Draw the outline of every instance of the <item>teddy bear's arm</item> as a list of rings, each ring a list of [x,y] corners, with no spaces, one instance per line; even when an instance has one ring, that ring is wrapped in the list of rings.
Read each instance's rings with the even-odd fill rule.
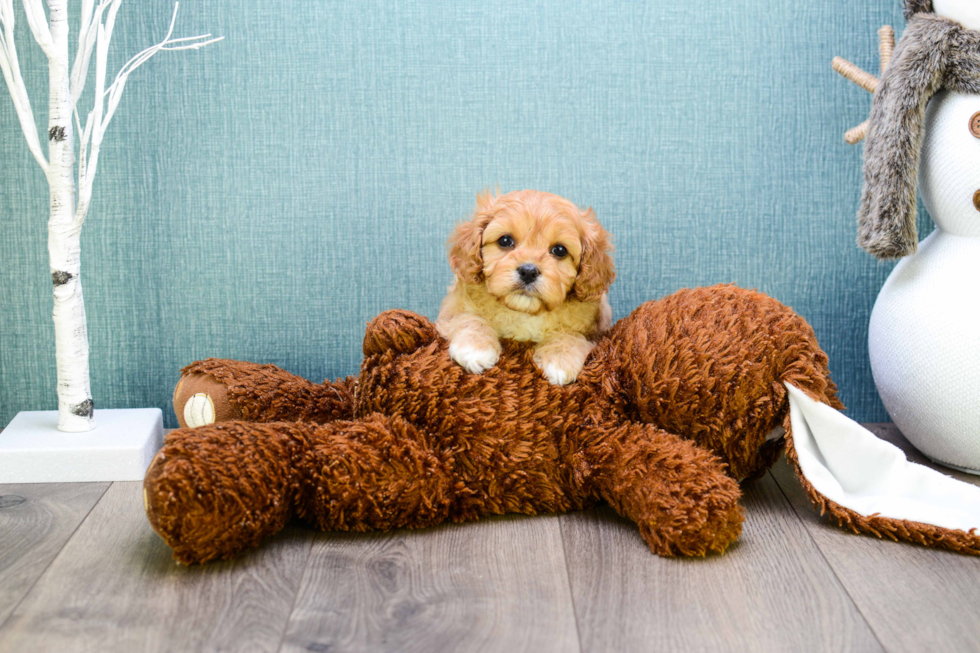
[[[193,363],[182,370],[182,377],[175,389],[173,399],[174,409],[181,427],[193,427],[221,421],[242,420],[253,422],[302,421],[321,423],[338,419],[348,419],[353,416],[353,402],[354,379],[350,377],[320,384],[314,383],[272,365],[211,358]]]
[[[686,440],[651,425],[630,423],[615,429],[596,441],[591,452],[598,465],[597,486],[599,494],[623,516],[637,523],[642,536],[653,552],[663,556],[684,555],[704,555],[709,552],[721,553],[740,533],[743,514],[738,502],[741,493],[737,483],[725,473],[723,463],[711,453]]]
[[[363,342],[363,355],[367,357],[386,353],[403,354],[409,353],[439,338],[434,324],[427,318],[406,310],[389,310],[383,312],[368,323]]]

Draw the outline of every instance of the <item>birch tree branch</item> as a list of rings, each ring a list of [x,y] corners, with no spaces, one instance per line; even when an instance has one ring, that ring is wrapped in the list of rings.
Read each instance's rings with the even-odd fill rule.
[[[49,60],[54,56],[52,41],[47,18],[45,15],[41,0],[23,0],[24,8],[28,24],[35,39],[46,55]]]
[[[93,110],[87,115],[85,127],[80,137],[80,160],[84,162],[79,166],[80,173],[78,187],[78,201],[76,207],[75,221],[79,224],[83,223],[87,213],[97,166],[100,147],[104,131],[99,129],[102,122],[104,88],[105,84],[107,55],[113,20],[109,20],[109,32],[102,23],[97,24],[95,93]],[[114,13],[110,6],[109,18],[114,19]],[[119,0],[112,0],[117,7]],[[88,151],[89,143],[92,148]],[[80,174],[84,168],[84,175]]]
[[[224,37],[212,38],[210,34],[172,39],[180,2],[175,2],[174,10],[168,30],[162,41],[138,53],[123,65],[110,85],[106,88],[106,61],[115,19],[121,0],[100,0],[87,31],[94,35],[96,62],[95,95],[93,110],[87,116],[84,130],[79,125],[79,140],[80,144],[78,198],[76,222],[81,223],[86,216],[96,172],[100,147],[106,130],[118,106],[129,75],[160,51],[169,51],[195,49],[220,41]],[[80,64],[77,56],[75,65],[87,67],[92,45],[86,40],[89,51],[84,57],[84,62]],[[84,84],[85,74],[80,67],[77,80]],[[105,23],[100,22],[104,12]],[[81,96],[80,90],[77,95],[73,94],[76,98]],[[86,0],[91,4],[95,0]]]
[[[15,24],[13,4],[13,0],[0,0],[0,66],[29,149],[44,172],[48,172],[48,163],[42,151],[36,125],[29,98],[20,69],[16,49],[14,31]]]
[[[158,52],[197,49],[221,40],[225,37],[210,38],[210,34],[174,39],[170,38],[173,31],[180,2],[176,2],[170,26],[164,40],[158,44],[144,50],[133,57],[122,67],[111,85],[106,91],[108,98],[108,106],[104,121],[103,132],[114,114],[124,87],[129,75]],[[182,45],[173,45],[181,42]]]
[[[96,7],[94,0],[83,0],[77,50],[72,69],[70,81],[73,102],[77,119],[77,103],[83,93],[90,64],[90,59],[97,37],[97,27],[101,22],[103,12],[109,0],[100,0]],[[79,134],[82,131],[79,124]]]

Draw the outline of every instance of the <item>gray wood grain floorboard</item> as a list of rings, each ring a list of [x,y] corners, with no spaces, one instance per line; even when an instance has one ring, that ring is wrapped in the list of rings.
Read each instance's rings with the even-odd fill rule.
[[[773,475],[801,517],[806,528],[844,586],[880,640],[888,651],[980,651],[980,558],[852,534],[837,527],[814,511],[787,463],[783,459],[773,469]],[[912,448],[892,424],[869,425],[869,428],[881,437],[901,447],[914,462],[928,465],[948,475],[980,486],[980,478],[933,464]]]
[[[508,516],[417,531],[403,531],[387,534],[354,534],[326,533],[316,536],[306,575],[289,626],[283,651],[488,651],[519,652],[578,651],[578,640],[557,516]]]
[[[882,649],[848,595],[834,577],[775,482],[767,475],[745,491],[746,522],[740,540],[723,555],[699,559],[661,558],[651,553],[640,537],[637,528],[605,507],[560,517],[583,651],[874,651]]]
[[[30,485],[0,486],[0,647],[0,651],[186,651],[209,650],[370,651],[387,650],[536,651],[727,650],[804,651],[815,650],[980,650],[980,559],[847,533],[816,515],[783,461],[746,493],[746,525],[741,539],[726,555],[693,560],[659,558],[648,551],[635,526],[604,508],[561,516],[505,517],[426,530],[376,534],[317,533],[298,525],[232,562],[181,568],[146,522],[139,483]],[[908,450],[913,461],[926,463],[890,425],[868,425],[874,432]],[[951,476],[980,485],[980,478],[937,466]]]
[[[59,553],[64,545],[107,490],[109,483],[54,483],[50,484],[12,484],[0,485],[0,624],[4,623],[9,615]]]
[[[189,567],[178,566],[171,558],[171,551],[153,532],[146,519],[142,501],[142,483],[114,483],[0,630],[0,651],[196,651],[200,650],[277,651],[308,558],[312,534],[306,529],[289,530],[231,562]]]

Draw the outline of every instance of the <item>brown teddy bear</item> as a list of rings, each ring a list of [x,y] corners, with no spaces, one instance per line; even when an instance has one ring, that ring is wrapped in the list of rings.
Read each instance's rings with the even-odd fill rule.
[[[721,552],[738,537],[743,519],[739,484],[761,476],[789,443],[789,456],[812,500],[854,530],[976,553],[980,551],[980,539],[972,533],[856,512],[824,497],[801,475],[793,443],[788,383],[822,406],[841,407],[823,354],[809,325],[788,308],[765,295],[728,286],[681,291],[641,306],[598,340],[575,384],[554,386],[534,367],[531,344],[505,341],[499,363],[482,374],[470,374],[450,359],[447,345],[427,319],[406,311],[387,311],[368,324],[363,347],[365,356],[359,376],[317,385],[269,365],[210,359],[186,367],[173,401],[182,425],[198,411],[215,423],[172,431],[145,475],[144,495],[149,521],[183,563],[206,562],[254,546],[296,517],[324,531],[413,528],[510,512],[529,514],[563,512],[605,501],[636,524],[652,551],[664,556]]]

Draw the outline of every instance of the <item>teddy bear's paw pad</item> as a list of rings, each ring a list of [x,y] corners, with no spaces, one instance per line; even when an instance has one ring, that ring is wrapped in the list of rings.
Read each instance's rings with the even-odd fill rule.
[[[190,397],[184,407],[183,412],[184,421],[187,427],[192,428],[207,425],[215,422],[215,411],[214,402],[208,394],[204,393],[197,393]]]
[[[242,418],[241,413],[229,400],[228,389],[225,384],[208,374],[192,372],[184,375],[175,388],[173,399],[173,408],[181,428],[192,428]]]

